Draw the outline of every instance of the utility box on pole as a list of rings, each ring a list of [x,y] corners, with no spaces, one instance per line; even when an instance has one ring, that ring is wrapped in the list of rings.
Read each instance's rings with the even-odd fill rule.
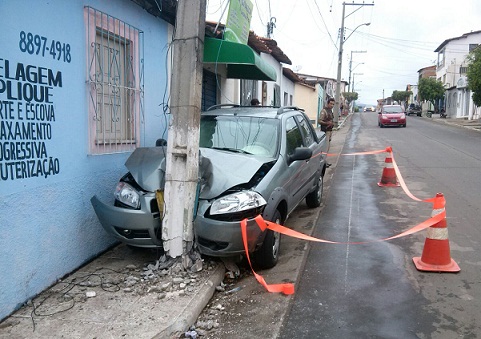
[[[171,115],[168,134],[166,166],[166,176],[164,197],[165,201],[165,213],[162,225],[162,236],[164,248],[167,255],[173,258],[187,254],[192,248],[194,236],[193,229],[194,208],[198,183],[199,141],[199,133],[202,87],[206,0],[179,0],[177,6],[176,26],[173,42],[173,60],[170,109]]]

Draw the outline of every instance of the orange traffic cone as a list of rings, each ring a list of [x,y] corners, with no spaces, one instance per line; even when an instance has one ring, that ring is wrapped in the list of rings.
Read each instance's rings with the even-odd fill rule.
[[[460,269],[457,263],[451,258],[446,218],[428,228],[427,237],[426,237],[422,256],[412,258],[417,269],[421,271],[448,272],[459,272]],[[445,200],[442,193],[437,193],[436,198],[433,204],[433,209],[432,216],[445,212]]]
[[[377,184],[380,186],[392,187],[396,187],[400,186],[398,182],[393,164],[392,158],[389,152],[385,160],[385,166],[383,170],[381,181]]]

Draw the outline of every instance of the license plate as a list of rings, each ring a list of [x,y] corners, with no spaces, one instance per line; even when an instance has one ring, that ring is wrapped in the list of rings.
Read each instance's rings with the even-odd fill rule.
[[[395,123],[393,122],[397,122],[397,119],[391,119],[390,122]]]

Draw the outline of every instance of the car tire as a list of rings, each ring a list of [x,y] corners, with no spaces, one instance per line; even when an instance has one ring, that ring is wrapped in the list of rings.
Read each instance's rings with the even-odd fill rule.
[[[281,240],[281,235],[279,232],[275,232],[269,229],[266,230],[267,233],[261,246],[255,253],[254,256],[255,261],[258,266],[263,269],[268,269],[273,267],[277,264],[279,255],[280,244]],[[280,213],[277,209],[271,221],[278,224],[282,224],[282,218]]]
[[[306,196],[306,203],[309,208],[315,208],[320,206],[322,201],[323,191],[323,176],[321,175],[318,180],[315,190],[310,193]]]

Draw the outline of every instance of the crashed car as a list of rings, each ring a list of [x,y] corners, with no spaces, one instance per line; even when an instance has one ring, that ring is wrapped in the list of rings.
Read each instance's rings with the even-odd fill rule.
[[[305,199],[306,204],[312,208],[320,206],[323,192],[323,178],[326,168],[325,152],[327,148],[325,134],[314,129],[305,113],[296,107],[283,107],[279,108],[252,106],[218,105],[201,114],[199,149],[199,193],[195,208],[194,232],[196,244],[200,253],[210,256],[227,257],[244,253],[240,224],[242,220],[247,219],[247,233],[249,252],[254,252],[254,258],[259,266],[266,268],[272,267],[277,263],[281,239],[280,234],[271,230],[261,231],[254,218],[260,214],[264,219],[283,225],[290,213]],[[103,203],[95,196],[90,200],[104,229],[119,240],[131,246],[144,247],[162,247],[161,228],[162,216],[157,203],[158,194],[164,187],[166,146],[136,149],[126,162],[128,173],[121,178],[114,194],[114,205]]]

